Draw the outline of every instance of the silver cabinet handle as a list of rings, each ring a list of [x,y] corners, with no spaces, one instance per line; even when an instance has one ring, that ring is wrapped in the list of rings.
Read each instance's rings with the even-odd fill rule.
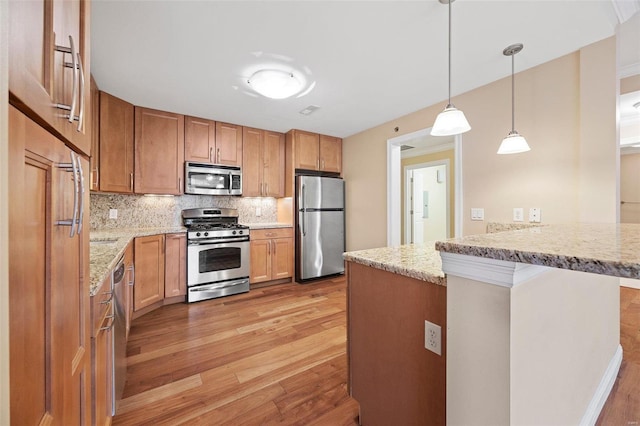
[[[268,255],[272,254],[271,253],[271,241],[268,241]]]
[[[264,195],[267,196],[269,195],[268,187],[268,183],[269,182],[265,183],[265,188]]]
[[[178,188],[179,192],[182,192],[182,179],[180,176],[178,179]]]
[[[221,162],[220,161],[220,148],[217,148],[216,164],[217,163]]]
[[[272,240],[273,244],[273,252],[274,256],[276,255],[276,251],[277,245],[274,240],[273,242]]]
[[[84,130],[85,97],[85,81],[83,69],[82,62],[79,52],[77,56],[78,68],[80,88],[80,93],[79,97],[80,101],[80,108],[78,120],[78,124],[77,131],[82,133]]]
[[[58,167],[64,169],[68,172],[72,172],[73,176],[74,190],[74,197],[73,216],[71,220],[62,220],[56,221],[55,225],[66,226],[71,226],[70,234],[70,238],[74,236],[77,224],[78,205],[79,185],[78,178],[77,165],[74,152],[70,151],[71,162],[59,164]]]
[[[72,123],[75,117],[76,101],[78,93],[78,70],[77,55],[74,42],[73,37],[69,34],[70,48],[62,46],[56,45],[54,50],[64,53],[70,53],[72,57],[72,63],[70,64],[63,61],[64,67],[69,67],[73,69],[72,94],[71,106],[60,103],[54,104],[57,108],[69,111],[68,121]]]
[[[134,186],[134,174],[132,173],[130,173],[130,187],[133,192]]]
[[[213,147],[210,147],[209,159],[211,163],[212,161],[213,163]]]
[[[131,271],[132,275],[131,274],[131,279],[129,282],[129,286],[134,286],[135,280],[135,266],[132,264],[128,269]]]
[[[84,195],[85,191],[83,170],[80,156],[76,156],[77,164],[77,169],[79,173],[79,177],[80,185],[79,194],[80,202],[79,215],[77,229],[77,234],[81,234],[83,226],[84,212]]]
[[[260,183],[260,194],[261,196],[264,195],[263,186],[264,188],[264,183]]]

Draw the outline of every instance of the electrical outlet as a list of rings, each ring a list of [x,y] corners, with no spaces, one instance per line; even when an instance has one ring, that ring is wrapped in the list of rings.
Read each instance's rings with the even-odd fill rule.
[[[437,354],[437,355],[441,355],[441,327],[435,324],[425,320],[425,348]]]
[[[530,208],[529,211],[529,222],[534,223],[540,223],[541,221],[541,209],[539,208]]]
[[[484,219],[484,208],[471,208],[471,219],[477,221],[483,221]]]
[[[513,221],[516,222],[523,222],[524,220],[524,209],[522,208],[514,208],[513,211]]]
[[[255,213],[257,217],[260,217],[261,215],[261,207],[256,207]]]
[[[109,219],[117,219],[118,215],[118,210],[116,209],[110,209],[109,212]]]

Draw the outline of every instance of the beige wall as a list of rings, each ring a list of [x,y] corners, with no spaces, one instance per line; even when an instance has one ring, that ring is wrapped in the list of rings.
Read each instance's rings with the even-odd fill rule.
[[[401,186],[404,192],[405,184],[405,177],[404,168],[408,166],[425,163],[433,162],[441,160],[449,160],[449,166],[447,179],[449,184],[450,191],[449,210],[449,235],[454,236],[455,232],[455,176],[454,172],[455,166],[454,150],[448,150],[446,151],[436,152],[414,157],[402,159],[401,164],[402,175],[401,178]],[[405,231],[405,209],[404,196],[401,208],[401,240],[404,245]]]
[[[633,76],[627,77],[620,80],[620,94],[624,94],[633,92],[640,91],[640,75]]]
[[[620,199],[629,203],[621,205],[620,223],[640,223],[640,153],[621,155],[620,172]]]
[[[495,155],[499,144],[510,129],[510,77],[505,78],[453,98],[453,103],[465,112],[473,130],[462,135],[463,235],[484,233],[488,221],[511,222],[513,207],[525,207],[525,221],[529,207],[542,208],[542,223],[565,223],[581,220],[615,222],[617,157],[616,134],[616,74],[615,41],[612,37],[560,58],[516,74],[516,129],[527,138],[532,150],[527,153],[503,156]],[[430,127],[444,106],[442,102],[344,139],[343,146],[344,177],[349,184],[347,188],[347,250],[386,246],[386,147],[388,139]],[[470,207],[484,207],[485,222],[470,221]],[[607,206],[597,206],[589,215],[581,214],[579,205],[591,207],[594,200]],[[593,178],[588,177],[589,170],[594,172]]]
[[[8,111],[7,107],[8,103],[8,67],[7,35],[8,21],[7,14],[8,2],[0,0],[0,425],[9,425],[9,334],[8,303],[8,216],[8,177],[7,173],[8,167],[8,144],[7,139]]]

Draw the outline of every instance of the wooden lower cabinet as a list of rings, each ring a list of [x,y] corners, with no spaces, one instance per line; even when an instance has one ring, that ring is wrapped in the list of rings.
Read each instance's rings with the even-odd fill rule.
[[[255,284],[270,281],[291,278],[293,275],[293,228],[270,228],[266,229],[251,230],[250,235],[251,241],[250,245],[251,251],[250,255],[251,259],[250,270],[250,283]]]
[[[79,183],[79,176],[66,167],[76,155],[58,139],[13,107],[9,105],[9,168],[8,173],[9,251],[9,321],[10,413],[12,424],[67,424],[72,425],[89,424],[91,420],[90,393],[90,363],[91,351],[89,293],[89,211],[89,179],[84,179],[87,185],[83,198],[76,189],[73,178]],[[75,200],[84,202],[85,209],[80,220],[83,226],[81,234],[70,234],[71,227],[59,223],[73,218]],[[82,157],[79,162],[87,178],[89,174],[88,161]]]
[[[165,234],[165,273],[164,298],[186,296],[186,233]]]
[[[415,279],[347,261],[347,325],[348,383],[351,396],[360,404],[360,424],[372,426],[403,425],[446,425],[446,393],[447,287]],[[425,320],[441,326],[442,354],[438,355],[425,349]]]
[[[165,259],[164,234],[156,235],[135,238],[134,243],[135,267],[134,306],[134,311],[138,311],[164,299],[165,265]]]
[[[110,425],[112,416],[112,404],[113,376],[112,372],[113,342],[113,294],[111,288],[111,275],[109,275],[102,284],[98,291],[92,298],[91,306],[92,342],[92,401],[92,424],[98,426]]]

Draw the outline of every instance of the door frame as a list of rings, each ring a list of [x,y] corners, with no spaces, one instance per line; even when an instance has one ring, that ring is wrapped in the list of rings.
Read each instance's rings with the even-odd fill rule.
[[[431,134],[431,128],[427,128],[396,137],[387,140],[387,246],[397,246],[401,244],[401,215],[402,191],[400,179],[401,175],[401,145],[413,139]],[[463,200],[462,193],[463,189],[462,170],[462,135],[455,135],[453,144],[454,154],[454,186],[455,190],[454,207],[454,237],[462,236],[463,230],[462,220]],[[446,143],[434,148],[434,152],[451,149],[451,144]]]
[[[404,233],[404,237],[405,244],[413,243],[413,221],[411,215],[411,209],[412,205],[410,196],[413,192],[413,187],[409,179],[411,174],[414,170],[439,166],[444,165],[446,168],[445,178],[446,190],[446,239],[451,238],[450,231],[450,207],[451,193],[450,181],[448,178],[450,167],[451,167],[449,159],[443,159],[424,163],[408,165],[403,168],[403,173],[405,177],[405,184],[403,190],[403,201],[405,208],[405,217],[404,221],[405,225]]]

